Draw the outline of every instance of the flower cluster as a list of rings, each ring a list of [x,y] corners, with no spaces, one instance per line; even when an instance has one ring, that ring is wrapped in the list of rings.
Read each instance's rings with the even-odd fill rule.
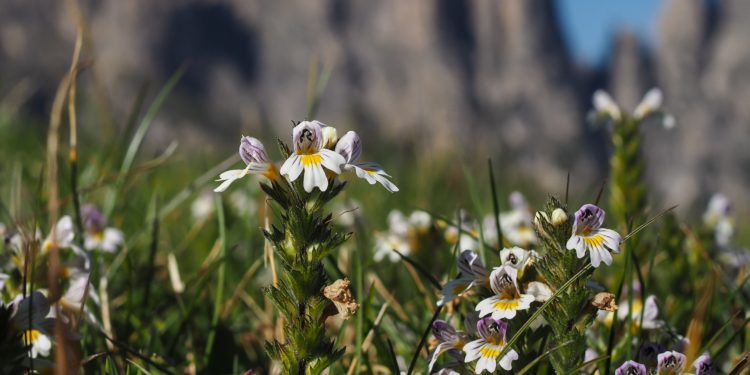
[[[233,182],[251,174],[259,174],[275,182],[283,176],[291,184],[302,176],[302,186],[308,194],[316,188],[322,192],[327,190],[336,177],[344,172],[349,171],[371,184],[379,183],[391,193],[400,190],[389,180],[390,176],[376,163],[358,161],[362,151],[362,142],[357,133],[350,131],[338,139],[336,129],[317,121],[301,121],[292,130],[293,151],[278,169],[267,153],[265,147],[261,141],[253,137],[243,136],[240,143],[239,153],[246,167],[240,170],[229,170],[222,173],[217,180],[222,182],[214,191],[223,193]]]
[[[8,273],[0,273],[0,294],[13,297],[7,304],[0,301],[0,309],[10,309],[9,326],[12,333],[17,331],[20,341],[16,344],[30,347],[27,354],[33,362],[34,368],[40,370],[48,367],[49,362],[36,359],[40,357],[48,357],[53,348],[52,329],[56,320],[61,320],[64,327],[68,327],[72,321],[82,313],[88,322],[99,326],[97,319],[84,304],[87,298],[95,304],[99,304],[98,295],[90,282],[91,272],[91,251],[114,252],[123,244],[124,236],[119,229],[108,227],[102,214],[94,205],[88,204],[81,207],[81,217],[84,230],[82,242],[77,242],[72,217],[63,215],[53,226],[48,235],[44,237],[38,228],[34,232],[18,228],[10,229],[1,224],[4,247],[3,255],[9,256],[0,258],[0,270]],[[33,267],[29,262],[48,262],[47,257],[53,251],[58,251],[61,260],[60,271],[65,287],[61,296],[54,300],[48,300],[48,290],[37,285],[35,291],[24,293],[22,286],[25,280],[16,277],[23,273],[24,267]],[[14,345],[14,342],[5,342],[0,345]],[[3,346],[0,351],[9,349]],[[78,246],[83,242],[83,248]]]
[[[389,213],[387,220],[388,224],[388,230],[384,232],[375,232],[375,248],[374,259],[377,263],[387,258],[390,262],[398,262],[401,258],[396,251],[404,255],[409,255],[416,252],[420,247],[420,239],[428,233],[433,225],[433,221],[430,215],[426,212],[418,210],[412,212],[408,217],[398,210],[394,210]]]
[[[642,121],[652,116],[656,116],[661,118],[662,125],[667,129],[673,128],[676,122],[674,117],[670,114],[663,111],[662,107],[663,103],[663,96],[662,91],[658,88],[653,88],[645,94],[640,102],[633,111],[631,117],[637,121]],[[607,92],[600,90],[596,90],[593,95],[592,100],[594,109],[589,114],[589,118],[590,122],[605,121],[620,122],[624,116],[621,109]]]
[[[647,366],[638,362],[630,360],[622,364],[615,372],[616,375],[646,375],[651,373],[655,373],[661,375],[682,375],[685,371],[687,359],[685,355],[676,351],[665,351],[657,354],[657,366],[654,372],[648,372]],[[708,353],[704,353],[693,362],[693,373],[696,375],[710,375],[714,373],[714,365]]]

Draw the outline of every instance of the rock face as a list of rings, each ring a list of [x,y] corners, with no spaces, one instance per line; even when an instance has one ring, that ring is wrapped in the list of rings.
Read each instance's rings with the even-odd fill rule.
[[[606,150],[603,134],[587,127],[584,120],[593,89],[604,86],[625,108],[633,108],[647,88],[657,85],[664,88],[667,106],[678,118],[678,127],[669,133],[655,126],[646,128],[649,172],[657,191],[671,202],[687,202],[710,191],[721,190],[740,201],[748,180],[749,141],[750,99],[750,49],[745,42],[750,35],[750,4],[741,0],[727,0],[718,5],[702,0],[671,0],[666,3],[659,23],[657,48],[650,52],[633,36],[622,33],[615,39],[612,59],[603,76],[592,75],[573,64],[564,43],[553,0],[478,0],[470,2],[447,0],[313,0],[293,3],[271,0],[214,2],[201,0],[165,1],[132,0],[100,2],[86,1],[81,6],[90,29],[86,55],[96,63],[83,79],[95,78],[99,90],[90,96],[113,111],[115,122],[122,122],[145,81],[152,82],[151,92],[183,64],[188,63],[188,71],[158,119],[165,139],[178,132],[183,139],[211,137],[218,141],[234,140],[240,132],[267,130],[286,136],[284,125],[307,116],[308,76],[313,69],[332,72],[316,116],[323,121],[380,135],[401,146],[412,145],[437,153],[461,148],[466,157],[493,157],[512,167],[511,177],[533,177],[542,190],[558,191],[568,171],[585,186],[597,184],[606,173]],[[20,0],[0,2],[0,88],[4,93],[23,78],[35,89],[31,110],[41,113],[48,111],[55,86],[68,67],[75,36],[70,10],[61,1],[35,8]]]

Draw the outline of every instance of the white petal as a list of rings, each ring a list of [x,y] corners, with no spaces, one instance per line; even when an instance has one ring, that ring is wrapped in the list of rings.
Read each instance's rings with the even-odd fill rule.
[[[608,266],[612,264],[613,259],[609,251],[605,248],[601,246],[598,249],[601,258],[604,263]]]
[[[463,348],[463,350],[466,355],[464,359],[465,363],[471,362],[477,359],[480,355],[479,350],[485,343],[485,339],[479,339],[470,342],[466,344]]]
[[[343,156],[331,150],[325,149],[321,149],[319,152],[322,158],[321,163],[322,161],[323,166],[337,174],[341,174],[341,166],[345,165],[346,161]]]
[[[315,170],[314,166],[307,166],[305,167],[304,168],[304,174],[303,187],[306,192],[312,192],[313,189],[316,184],[314,170]]]
[[[589,251],[591,263],[594,268],[596,268],[600,265],[601,261],[600,255],[596,248],[590,248]]]
[[[293,154],[285,161],[280,170],[280,175],[286,175],[289,181],[295,181],[304,170],[299,155]]]
[[[228,179],[225,181],[216,188],[215,187],[214,192],[223,192],[227,190],[227,188],[237,179]]]
[[[118,229],[114,228],[107,228],[104,232],[104,237],[101,245],[102,249],[106,252],[114,252],[124,241],[124,236],[122,231]]]
[[[484,360],[484,367],[488,372],[493,373],[495,372],[496,366],[497,365],[496,358],[492,357],[485,357],[481,359],[480,360],[480,361]]]
[[[400,191],[399,190],[399,188],[385,177],[383,175],[377,174],[375,178],[386,190],[392,193]]]
[[[494,311],[494,304],[499,301],[499,297],[493,296],[480,301],[476,306],[475,311],[479,311],[479,317],[483,317],[490,314]]]
[[[515,350],[511,349],[506,354],[500,361],[500,365],[504,370],[509,371],[512,369],[512,361],[517,360],[518,358],[518,354]]]

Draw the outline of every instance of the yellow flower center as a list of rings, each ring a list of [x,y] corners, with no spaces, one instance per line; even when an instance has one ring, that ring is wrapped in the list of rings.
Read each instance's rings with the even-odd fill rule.
[[[322,160],[322,156],[319,154],[302,154],[304,155],[299,155],[300,157],[301,163],[302,163],[304,167],[308,167],[321,164]]]
[[[598,247],[603,245],[604,243],[604,237],[601,235],[593,235],[595,236],[586,237],[582,237],[584,244],[588,247]]]
[[[495,309],[500,310],[517,310],[520,304],[520,302],[517,298],[512,300],[501,300],[496,302],[493,306]]]
[[[25,331],[24,335],[24,339],[27,345],[35,343],[38,339],[41,333],[37,330],[35,329],[31,329],[33,330],[29,330]]]
[[[489,358],[495,358],[499,356],[501,351],[501,348],[493,346],[483,346],[483,347],[479,349],[479,352],[482,357]]]

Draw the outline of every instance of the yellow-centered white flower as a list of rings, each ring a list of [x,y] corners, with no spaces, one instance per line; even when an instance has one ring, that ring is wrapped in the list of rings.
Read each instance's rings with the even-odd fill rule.
[[[476,307],[476,311],[479,311],[480,318],[491,314],[493,319],[513,319],[516,315],[518,311],[529,309],[531,304],[535,299],[534,295],[526,294],[520,294],[517,285],[517,270],[509,265],[504,265],[493,270],[490,276],[490,286],[495,295],[481,301]]]
[[[306,192],[311,192],[316,187],[324,192],[328,187],[329,182],[325,169],[337,175],[341,173],[341,166],[346,163],[344,157],[331,150],[324,148],[324,141],[322,129],[325,125],[317,121],[303,121],[294,127],[293,134],[294,151],[284,163],[279,172],[293,182],[304,172],[303,187]]]

